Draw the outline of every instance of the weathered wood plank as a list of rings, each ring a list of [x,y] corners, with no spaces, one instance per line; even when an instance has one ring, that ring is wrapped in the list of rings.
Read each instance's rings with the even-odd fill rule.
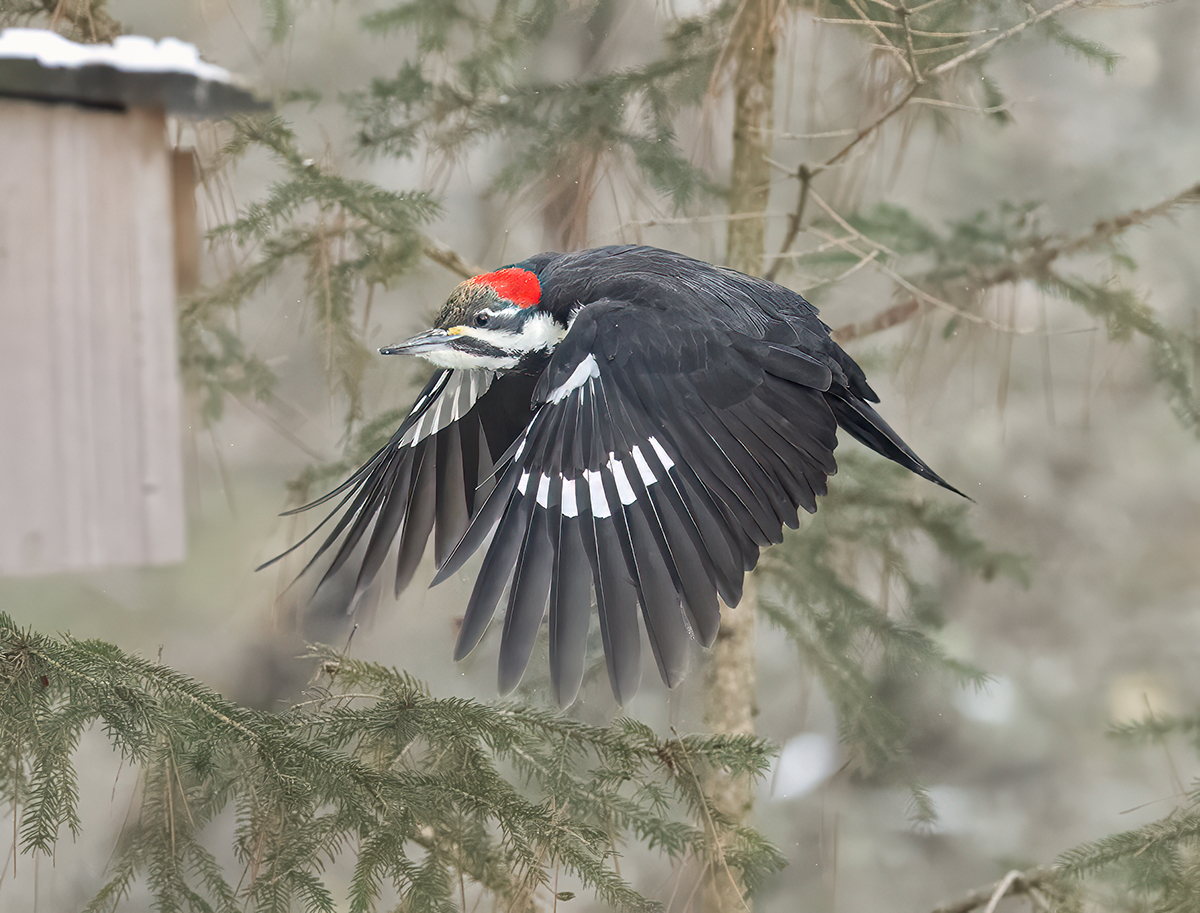
[[[0,573],[25,573],[182,560],[185,548],[175,314],[175,278],[171,165],[161,113],[143,111],[116,112],[0,99],[0,402]]]

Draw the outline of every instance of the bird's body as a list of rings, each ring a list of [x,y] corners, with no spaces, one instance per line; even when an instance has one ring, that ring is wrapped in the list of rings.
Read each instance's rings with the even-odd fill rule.
[[[398,538],[395,592],[409,584],[432,533],[439,581],[456,571],[492,535],[464,617],[455,658],[476,647],[508,586],[499,661],[502,692],[520,680],[544,616],[549,615],[550,663],[556,700],[565,705],[575,698],[581,679],[594,591],[611,686],[620,703],[632,696],[640,677],[639,613],[662,678],[674,686],[684,669],[690,639],[709,646],[719,627],[719,602],[737,605],[745,573],[755,566],[761,548],[781,540],[783,526],[797,526],[799,507],[812,512],[833,471],[837,427],[932,482],[951,488],[911,451],[869,404],[878,400],[857,364],[837,345],[809,302],[781,286],[660,249],[626,246],[536,257],[459,285],[432,330],[381,352],[421,354],[439,367],[390,441],[323,502],[342,495],[340,518],[314,559],[338,546],[321,582],[358,567],[355,597],[371,583]]]

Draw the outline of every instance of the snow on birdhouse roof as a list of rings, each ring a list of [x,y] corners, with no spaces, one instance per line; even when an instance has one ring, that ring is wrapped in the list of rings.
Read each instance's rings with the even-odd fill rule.
[[[0,32],[0,57],[37,59],[45,68],[73,68],[90,65],[106,65],[125,72],[191,73],[201,80],[231,82],[231,74],[225,69],[202,61],[195,46],[170,37],[157,42],[145,36],[120,36],[111,44],[79,44],[68,40],[56,33],[42,29],[10,28]]]
[[[270,108],[268,104],[255,99],[227,70],[201,60],[195,46],[170,37],[158,41],[142,36],[121,36],[112,44],[76,44],[49,30],[12,28],[0,32],[0,94],[49,101],[63,101],[107,107],[160,107],[172,113],[208,117]]]

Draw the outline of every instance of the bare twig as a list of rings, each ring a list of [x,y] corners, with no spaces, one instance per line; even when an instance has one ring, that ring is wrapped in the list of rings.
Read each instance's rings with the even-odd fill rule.
[[[783,257],[790,249],[800,230],[807,201],[811,180],[814,175],[813,171],[805,165],[801,165],[798,174],[800,181],[800,190],[797,205],[795,211],[789,215],[788,227],[779,252],[763,276],[770,281],[774,280],[783,262]]]
[[[810,21],[821,24],[848,25],[859,26],[868,25],[873,28],[895,30],[903,29],[903,24],[876,20],[865,21],[861,19],[835,18],[822,18],[818,17]],[[998,29],[993,28],[954,32],[937,32],[915,29],[909,30],[913,36],[937,38],[952,38],[973,37],[981,35],[997,33]],[[914,11],[907,11],[910,17]]]
[[[666,217],[624,221],[617,228],[592,236],[594,240],[625,237],[625,233],[631,229],[673,226],[716,224],[765,218],[769,219],[783,217],[787,213],[779,211],[722,213],[711,215],[688,217]]]
[[[464,279],[468,279],[487,271],[467,261],[453,250],[431,239],[426,238],[422,248],[423,254],[432,261]]]
[[[905,43],[909,67],[915,81],[919,83],[925,82],[925,78],[921,72],[917,63],[913,39],[913,31],[910,23],[911,17],[907,9],[902,7],[900,14],[904,32]]]
[[[986,107],[980,107],[931,98],[919,97],[911,100],[910,104],[945,108],[955,110],[959,110],[980,115],[987,116],[1011,110],[1011,104],[1005,104]]]
[[[994,913],[999,902],[1009,891],[1015,882],[1021,875],[1020,870],[1011,870],[997,885],[989,900],[983,913]]]
[[[61,22],[67,22],[73,27],[71,36],[85,42],[94,43],[110,43],[125,32],[124,27],[105,10],[105,0],[40,0],[30,7],[35,10],[39,5],[47,16],[51,17],[49,24],[51,29],[58,30]]]
[[[898,256],[895,251],[883,244],[863,234],[852,226],[828,203],[814,191],[810,191],[811,198],[834,222],[852,237],[868,245],[894,257]]]
[[[872,30],[885,47],[897,52],[899,60],[911,79],[916,82],[921,82],[920,77],[904,58],[903,53],[900,49],[889,41],[883,32],[878,26],[854,0],[846,0],[853,10],[858,14],[863,23]]]
[[[968,913],[986,905],[985,913],[994,913],[996,906],[1003,897],[1026,895],[1042,886],[1053,882],[1057,873],[1052,869],[1040,866],[1024,871],[1010,871],[1004,878],[992,885],[974,890],[956,901],[935,908],[931,913]]]
[[[831,157],[822,165],[812,169],[802,165],[796,175],[801,181],[801,189],[796,209],[789,217],[789,226],[774,262],[766,274],[766,278],[771,279],[777,274],[782,258],[786,256],[800,230],[808,196],[811,179],[821,171],[838,163],[860,142],[875,131],[884,122],[904,107],[922,84],[914,79],[904,96],[869,125],[857,131],[851,141]]]
[[[852,140],[825,162],[825,168],[833,165],[845,158],[861,141],[871,135],[893,116],[905,107],[909,101],[915,94],[921,84],[914,80],[901,98],[869,124],[858,131]]]
[[[985,53],[997,44],[1020,33],[1027,28],[1073,7],[1092,5],[1099,0],[1061,0],[1063,1],[1042,12],[1023,21],[975,47],[937,66],[930,71],[931,76],[942,76],[964,63]]]

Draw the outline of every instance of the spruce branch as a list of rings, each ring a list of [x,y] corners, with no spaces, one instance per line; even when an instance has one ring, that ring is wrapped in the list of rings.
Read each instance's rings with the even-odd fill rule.
[[[1200,203],[1200,184],[1192,186],[1149,207],[1139,208],[1095,222],[1089,231],[1074,235],[1043,235],[1028,233],[1012,242],[1010,252],[999,258],[979,258],[975,263],[965,257],[960,267],[956,257],[925,273],[911,274],[904,281],[921,290],[935,288],[938,292],[926,292],[927,298],[958,297],[948,288],[951,279],[977,300],[986,290],[1001,285],[1029,281],[1047,284],[1061,281],[1051,267],[1059,260],[1085,252],[1104,248],[1129,229],[1145,225],[1154,219],[1168,217],[1181,208]],[[863,320],[836,328],[833,335],[842,343],[859,339],[904,323],[921,313],[921,295],[912,295]],[[1157,331],[1146,322],[1141,329],[1148,335],[1156,335]],[[1016,328],[996,326],[1005,332],[1016,333]],[[864,237],[860,232],[852,232],[857,237]]]
[[[324,868],[342,857],[350,860],[349,910],[371,911],[391,892],[410,909],[453,910],[462,877],[503,905],[528,906],[539,893],[550,890],[552,870],[560,866],[610,908],[649,912],[658,908],[618,875],[609,857],[612,833],[676,860],[731,845],[747,871],[759,877],[783,864],[775,848],[724,819],[701,827],[711,807],[688,764],[712,765],[737,776],[760,777],[769,763],[770,747],[754,738],[687,736],[664,739],[631,720],[599,728],[526,706],[434,698],[425,686],[400,671],[351,660],[325,649],[311,655],[332,678],[320,696],[276,715],[239,707],[185,676],[102,643],[36,634],[0,615],[0,789],[18,805],[20,851],[52,853],[61,828],[78,826],[73,754],[83,731],[99,723],[115,750],[142,773],[138,813],[121,836],[106,882],[88,909],[117,910],[143,880],[159,908],[169,910],[306,909],[332,912],[340,907]],[[235,816],[234,849],[245,872],[236,879],[202,843],[212,822],[228,808]]]
[[[1101,0],[1062,0],[1058,4],[1043,11],[1032,13],[1028,18],[965,52],[933,68],[929,74],[932,78],[943,76],[965,63],[989,52],[998,44],[1016,36],[1028,28],[1076,7],[1083,8],[1094,5]]]

